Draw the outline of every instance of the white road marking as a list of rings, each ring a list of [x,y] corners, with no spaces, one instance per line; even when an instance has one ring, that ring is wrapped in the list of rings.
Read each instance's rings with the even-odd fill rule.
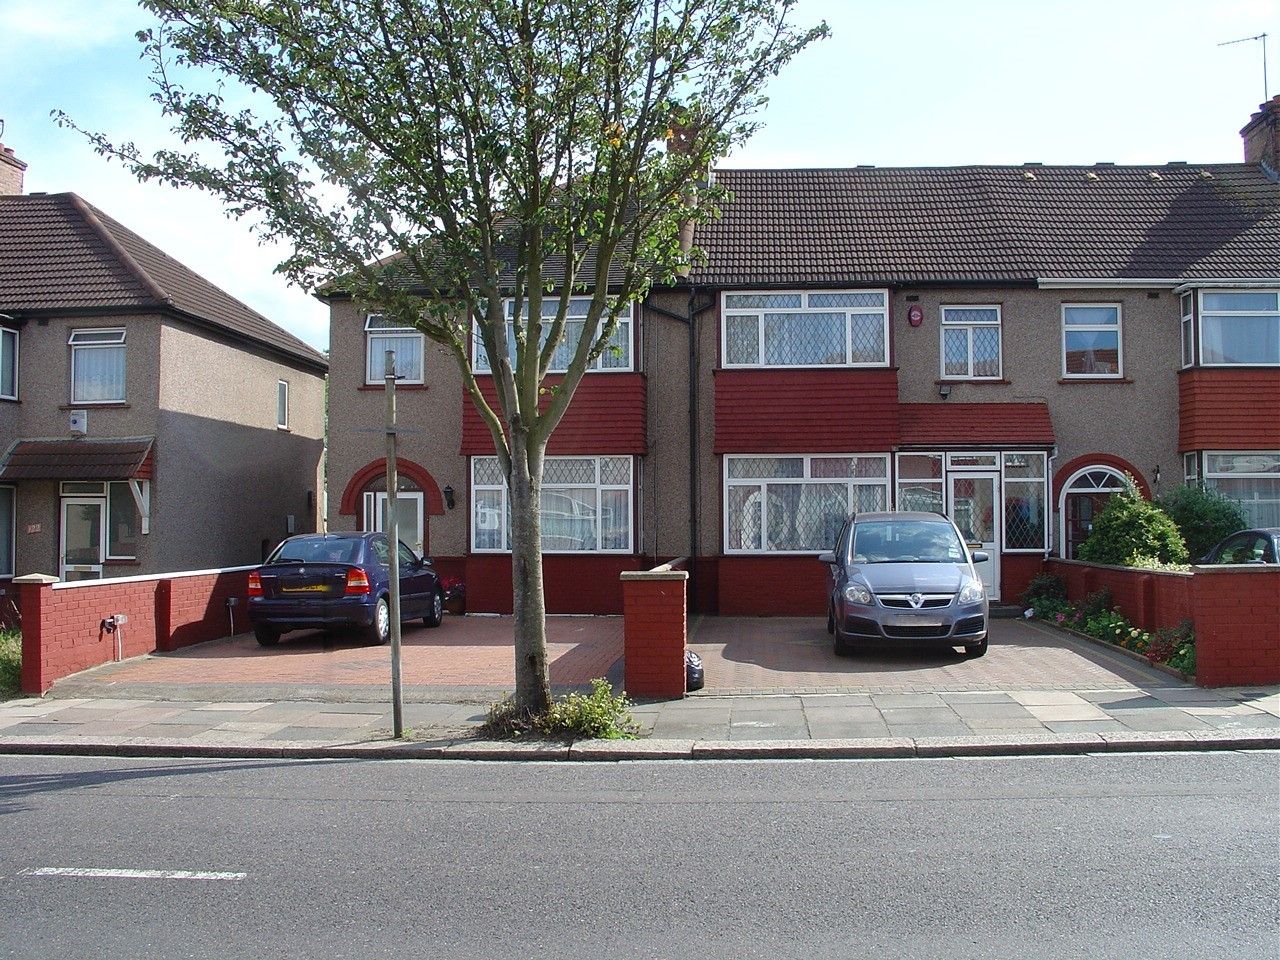
[[[240,872],[227,872],[172,870],[151,870],[63,867],[27,868],[20,871],[20,875],[29,876],[50,876],[122,879],[210,880],[239,881],[246,878],[247,874]]]

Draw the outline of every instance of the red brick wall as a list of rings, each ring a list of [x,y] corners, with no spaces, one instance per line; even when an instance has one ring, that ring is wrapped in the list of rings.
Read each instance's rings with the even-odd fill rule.
[[[803,616],[822,617],[826,615],[829,576],[827,566],[819,562],[815,555],[798,556],[724,556],[718,559],[718,612],[722,615],[751,616]]]
[[[1280,569],[1225,568],[1198,568],[1192,580],[1196,627],[1197,683],[1202,686],[1252,685],[1280,683]]]
[[[679,698],[685,694],[685,676],[684,659],[687,635],[686,602],[687,578],[656,574],[653,579],[628,579],[621,582],[624,599],[624,638],[625,690],[629,696]]]
[[[1176,626],[1184,620],[1195,620],[1192,596],[1192,574],[1161,572],[1090,564],[1082,562],[1051,559],[1045,563],[1046,570],[1064,578],[1067,583],[1069,601],[1076,604],[1089,594],[1105,588],[1111,592],[1115,605],[1129,621],[1144,630],[1152,631],[1162,627]]]
[[[623,610],[623,594],[619,576],[622,571],[644,570],[652,566],[652,559],[633,555],[593,554],[581,555],[549,554],[543,556],[543,573],[546,608],[548,613],[617,614]],[[465,558],[465,581],[468,612],[510,614],[513,609],[511,559],[510,554],[474,554]]]
[[[1002,604],[1016,604],[1032,578],[1041,572],[1044,566],[1044,559],[1041,554],[1003,553],[1000,557],[1000,591]]]
[[[23,691],[43,694],[58,679],[115,659],[117,638],[121,642],[123,658],[167,650],[231,634],[226,597],[238,597],[236,631],[248,629],[245,605],[247,571],[231,571],[186,577],[173,575],[121,582],[99,581],[56,589],[44,584],[18,584],[23,634]],[[119,637],[102,630],[102,621],[116,614],[125,614],[129,621],[119,628]]]
[[[1280,416],[1260,416],[1260,411],[1280,411],[1280,369],[1228,369],[1194,368],[1179,372],[1179,451],[1211,450],[1251,450],[1280,448]]]

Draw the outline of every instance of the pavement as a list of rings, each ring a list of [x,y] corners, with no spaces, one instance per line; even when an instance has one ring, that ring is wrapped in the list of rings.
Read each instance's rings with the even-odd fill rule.
[[[835,658],[821,623],[810,619],[702,618],[691,629],[690,645],[704,656],[708,688],[683,700],[639,702],[633,710],[642,732],[639,740],[507,744],[477,739],[488,706],[511,688],[510,623],[502,618],[450,618],[440,630],[409,631],[405,648],[404,739],[391,739],[388,650],[307,634],[266,651],[244,636],[209,642],[174,654],[143,657],[89,671],[57,683],[49,696],[0,703],[0,753],[271,757],[360,756],[491,759],[518,757],[614,760],[627,758],[1049,754],[1139,750],[1280,748],[1280,688],[1198,689],[1136,657],[1045,626],[1021,621],[993,621],[991,652],[978,660],[927,647],[874,651],[851,658]],[[621,686],[619,619],[558,617],[548,620],[552,682],[566,690],[603,674]]]

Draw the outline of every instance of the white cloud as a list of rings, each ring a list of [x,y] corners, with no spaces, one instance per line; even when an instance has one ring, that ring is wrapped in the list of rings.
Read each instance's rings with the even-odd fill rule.
[[[144,16],[136,6],[123,0],[3,0],[0,4],[0,52],[7,56],[16,55],[19,51],[30,52],[32,44],[38,44],[40,48],[82,49],[120,38],[136,30]]]

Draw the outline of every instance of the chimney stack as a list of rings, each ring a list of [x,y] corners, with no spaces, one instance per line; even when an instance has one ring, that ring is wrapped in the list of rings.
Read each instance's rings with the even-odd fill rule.
[[[1245,162],[1250,163],[1262,163],[1274,174],[1280,176],[1280,94],[1260,105],[1258,110],[1240,132],[1244,142]]]
[[[24,173],[27,168],[27,164],[16,157],[12,148],[7,147],[0,141],[0,196],[9,195],[21,195],[24,191]],[[0,120],[0,136],[3,131],[3,122]]]

